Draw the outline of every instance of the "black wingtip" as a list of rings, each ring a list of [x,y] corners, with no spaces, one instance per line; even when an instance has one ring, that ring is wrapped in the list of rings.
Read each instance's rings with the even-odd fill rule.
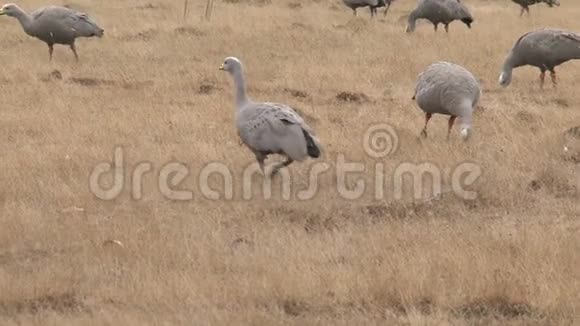
[[[315,147],[308,147],[308,155],[313,158],[319,158],[320,156],[320,149],[319,151],[318,147],[314,146]]]
[[[307,131],[303,129],[303,133],[307,144],[307,152],[309,156],[313,158],[317,158],[320,157],[321,152],[320,150],[310,135]]]

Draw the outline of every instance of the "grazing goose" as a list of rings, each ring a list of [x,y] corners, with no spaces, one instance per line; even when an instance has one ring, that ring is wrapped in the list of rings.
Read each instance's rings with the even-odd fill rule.
[[[459,116],[461,129],[460,134],[463,140],[467,140],[471,134],[472,116],[473,109],[477,104],[481,95],[481,92],[479,84],[475,77],[467,70],[461,66],[452,63],[441,61],[429,65],[426,70],[419,74],[417,81],[414,95],[412,99],[416,101],[421,110],[425,112],[425,125],[420,135],[427,138],[427,125],[433,114],[438,114],[449,115],[447,140],[449,140],[451,130],[455,120]]]
[[[547,28],[524,33],[516,42],[510,51],[505,60],[502,71],[499,77],[499,84],[504,87],[508,86],[511,82],[513,69],[522,66],[528,65],[536,67],[540,69],[540,87],[543,88],[546,71],[550,71],[551,79],[554,87],[557,85],[555,67],[570,60],[576,59],[580,59],[580,35],[572,32],[559,29]]]
[[[406,28],[406,32],[413,32],[415,29],[417,19],[427,19],[434,25],[434,29],[436,32],[440,23],[444,24],[446,32],[448,32],[449,24],[455,20],[461,20],[469,29],[474,21],[474,19],[467,7],[458,0],[419,0],[417,6],[410,14],[408,18],[408,24]]]
[[[384,12],[384,16],[386,17],[388,12],[391,5],[395,0],[379,0],[377,6],[371,7],[371,15],[373,10],[375,15],[378,7],[379,8],[386,7]]]
[[[280,168],[288,166],[294,161],[303,161],[306,157],[318,158],[321,154],[321,146],[313,131],[295,111],[287,105],[267,102],[254,102],[247,97],[242,64],[239,59],[232,57],[227,57],[219,69],[228,72],[233,78],[235,89],[236,125],[241,140],[254,154],[262,172],[264,173],[264,162],[269,154],[278,154],[286,156],[286,161],[278,164],[273,168],[271,175],[276,174]]]
[[[87,14],[64,7],[56,6],[49,6],[38,9],[29,14],[24,11],[18,6],[14,4],[6,4],[0,10],[0,15],[6,15],[18,19],[24,31],[29,35],[37,38],[47,43],[49,50],[49,61],[52,61],[53,47],[54,44],[70,45],[69,46],[78,62],[78,56],[75,45],[75,39],[78,37],[91,37],[96,36],[101,38],[105,31],[89,18]]]
[[[527,13],[529,17],[529,6],[532,5],[540,3],[545,3],[550,7],[556,6],[560,6],[559,0],[511,0],[515,3],[520,5],[521,7],[520,18],[523,14],[525,10]]]
[[[356,10],[360,7],[369,7],[370,9],[371,17],[373,17],[376,12],[377,8],[386,6],[385,5],[385,0],[342,0],[345,5],[353,10],[353,13],[356,17],[357,13]]]

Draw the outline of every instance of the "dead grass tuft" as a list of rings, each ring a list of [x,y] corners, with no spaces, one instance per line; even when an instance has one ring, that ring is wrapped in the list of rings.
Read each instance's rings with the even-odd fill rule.
[[[28,299],[24,299],[16,301],[0,301],[0,315],[37,314],[49,311],[51,311],[62,314],[68,314],[73,313],[86,312],[87,308],[75,293],[69,292],[64,293],[45,295],[38,297]]]
[[[361,103],[370,101],[369,97],[363,93],[359,92],[350,92],[345,91],[341,92],[336,95],[336,99],[346,102],[352,102]]]
[[[508,298],[501,296],[493,297],[475,300],[455,310],[456,312],[465,317],[472,319],[477,319],[490,316],[497,317],[508,318],[529,317],[533,316],[536,318],[542,318],[542,314],[528,304],[513,301]]]
[[[300,90],[291,89],[287,88],[284,88],[284,91],[288,93],[294,97],[299,98],[306,98],[308,97],[308,93],[304,91]]]

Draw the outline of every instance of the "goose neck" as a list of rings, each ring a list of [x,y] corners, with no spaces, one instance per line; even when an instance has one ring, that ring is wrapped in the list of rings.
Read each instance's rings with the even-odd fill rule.
[[[417,8],[410,13],[408,17],[407,32],[413,32],[415,29],[417,17]]]
[[[31,31],[32,25],[32,19],[30,15],[21,9],[19,7],[18,9],[13,15],[20,23],[23,28],[25,32],[29,33]]]
[[[503,63],[502,71],[508,73],[512,71],[517,65],[518,67],[518,62],[515,61],[517,61],[513,54],[513,52],[510,52],[510,53],[505,60],[504,65]]]
[[[246,86],[243,74],[243,71],[241,69],[234,71],[233,76],[234,82],[236,90],[235,100],[237,109],[238,108],[242,108],[248,101],[246,90]]]
[[[471,129],[472,125],[472,114],[474,103],[473,104],[471,100],[466,100],[462,103],[461,108],[461,114],[459,118],[459,123],[461,131],[462,130],[467,129]]]

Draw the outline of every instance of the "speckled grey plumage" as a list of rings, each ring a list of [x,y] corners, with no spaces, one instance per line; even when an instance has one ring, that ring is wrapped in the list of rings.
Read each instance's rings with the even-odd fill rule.
[[[472,23],[475,21],[469,10],[463,3],[458,0],[418,0],[416,8],[409,14],[406,32],[413,32],[415,29],[416,20],[421,19],[427,19],[434,25],[434,29],[436,32],[439,24],[443,24],[445,28],[446,32],[448,32],[450,22],[457,20],[461,21],[470,28]]]
[[[580,35],[573,32],[560,29],[550,28],[544,28],[523,34],[515,43],[505,59],[499,79],[500,86],[507,86],[511,83],[512,77],[512,69],[527,65],[537,67],[540,71],[540,86],[543,87],[544,80],[546,71],[550,71],[553,84],[556,85],[556,76],[555,67],[570,60],[576,59],[580,59]]]
[[[515,3],[521,5],[521,9],[520,16],[522,16],[525,10],[527,13],[529,17],[529,6],[541,3],[545,3],[546,4],[550,7],[556,6],[560,6],[559,0],[511,0]]]
[[[254,154],[263,173],[264,171],[264,162],[268,155],[275,154],[286,156],[287,160],[275,166],[272,171],[272,175],[278,172],[280,168],[287,166],[294,161],[302,161],[308,157],[317,158],[321,155],[321,145],[313,130],[305,122],[292,108],[283,104],[267,102],[254,102],[247,97],[242,63],[236,57],[227,57],[219,69],[229,72],[234,81],[235,91],[236,123],[238,134],[242,141]]]
[[[75,39],[79,37],[102,37],[105,31],[89,18],[87,14],[64,7],[58,6],[49,6],[38,9],[28,14],[18,6],[14,4],[6,4],[0,10],[0,15],[6,15],[18,19],[24,31],[29,35],[37,38],[45,42],[49,48],[49,60],[52,60],[53,46],[55,44],[69,45],[77,61],[78,57],[75,45]]]
[[[456,118],[460,120],[461,137],[465,140],[470,137],[472,125],[472,113],[480,98],[481,94],[480,86],[473,74],[463,67],[453,63],[442,61],[429,65],[426,70],[419,74],[413,98],[417,103],[421,110],[425,112],[425,125],[421,133],[422,136],[427,137],[426,131],[428,122],[433,114],[450,115],[447,138],[449,138],[451,129]]]

